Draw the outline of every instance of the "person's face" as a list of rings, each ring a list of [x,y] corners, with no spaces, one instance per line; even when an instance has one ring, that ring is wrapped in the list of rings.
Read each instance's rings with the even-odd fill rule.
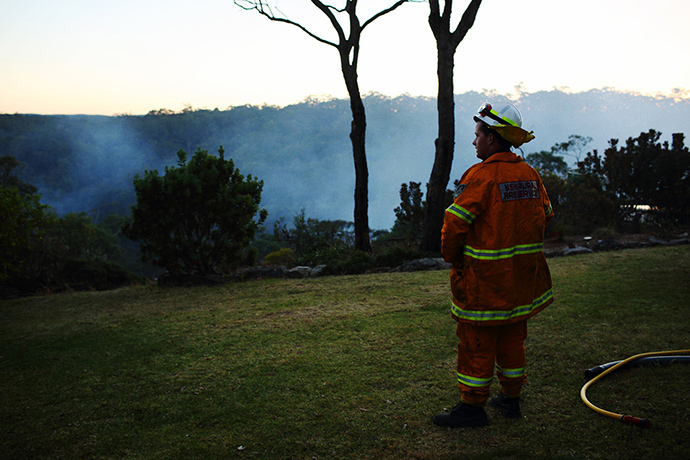
[[[483,161],[491,156],[491,152],[490,145],[492,140],[492,135],[484,132],[481,128],[480,122],[477,122],[475,128],[475,138],[472,144],[475,146],[476,152],[476,156]]]

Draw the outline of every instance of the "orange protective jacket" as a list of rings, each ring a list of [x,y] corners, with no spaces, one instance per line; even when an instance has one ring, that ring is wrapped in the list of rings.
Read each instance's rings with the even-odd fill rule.
[[[546,226],[554,215],[545,189],[538,173],[513,152],[496,153],[465,172],[457,189],[454,203],[446,210],[442,236],[442,252],[445,260],[451,264],[452,315],[458,321],[483,326],[492,326],[512,323],[532,317],[553,301],[551,276],[543,252],[543,243]]]

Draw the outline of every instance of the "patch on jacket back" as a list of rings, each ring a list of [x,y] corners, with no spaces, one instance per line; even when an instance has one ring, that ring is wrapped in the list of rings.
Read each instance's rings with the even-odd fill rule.
[[[466,184],[458,184],[455,189],[454,198],[454,199],[458,197],[464,190],[466,188]]]
[[[520,181],[518,182],[499,183],[499,187],[502,201],[509,201],[540,198],[537,181]]]

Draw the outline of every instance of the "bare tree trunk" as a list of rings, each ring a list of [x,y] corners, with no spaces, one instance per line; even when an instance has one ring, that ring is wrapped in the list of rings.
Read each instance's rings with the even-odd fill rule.
[[[368,170],[365,145],[366,127],[366,117],[364,105],[359,90],[356,68],[350,64],[347,55],[341,52],[341,64],[350,100],[352,116],[350,139],[352,144],[355,172],[354,210],[355,236],[355,250],[371,252],[370,231],[368,221]]]
[[[362,108],[360,116],[353,113],[352,129],[350,136],[352,142],[355,170],[356,181],[354,198],[355,242],[355,249],[367,252],[371,252],[370,236],[370,232],[368,220],[368,169],[365,148],[365,129],[366,124],[363,106],[360,101],[360,105]],[[352,104],[356,103],[353,99]]]
[[[441,251],[441,231],[443,224],[445,207],[444,202],[446,188],[448,184],[454,155],[455,133],[454,100],[453,78],[454,74],[454,57],[457,47],[473,24],[482,0],[473,0],[467,8],[455,31],[450,31],[450,17],[452,9],[452,0],[446,0],[443,11],[440,11],[438,0],[430,0],[430,10],[429,23],[437,42],[437,71],[439,84],[437,101],[438,117],[438,137],[435,142],[435,158],[427,189],[421,247],[422,251]]]
[[[450,178],[450,173],[454,156],[455,132],[454,99],[453,73],[455,48],[445,41],[438,41],[437,46],[438,63],[437,68],[439,85],[437,101],[438,121],[438,137],[435,141],[435,158],[430,178],[427,184],[427,191],[421,250],[426,251],[441,251],[441,228],[443,224],[445,208],[445,191]]]

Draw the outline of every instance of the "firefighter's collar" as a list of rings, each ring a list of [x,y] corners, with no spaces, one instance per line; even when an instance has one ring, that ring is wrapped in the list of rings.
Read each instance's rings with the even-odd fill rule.
[[[522,158],[512,151],[502,152],[496,153],[490,156],[490,157],[483,161],[483,163],[495,162],[499,161],[510,162],[517,162],[522,161]]]

